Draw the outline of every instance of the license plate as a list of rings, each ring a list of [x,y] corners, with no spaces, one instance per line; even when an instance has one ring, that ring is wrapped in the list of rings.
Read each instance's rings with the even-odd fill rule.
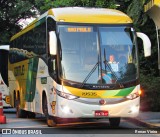
[[[95,110],[95,116],[108,116],[108,111],[101,110],[97,110],[96,112]]]

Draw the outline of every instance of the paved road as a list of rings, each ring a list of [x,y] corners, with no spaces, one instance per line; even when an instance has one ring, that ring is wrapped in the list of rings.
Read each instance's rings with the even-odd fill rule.
[[[107,134],[109,137],[110,135],[108,134],[111,134],[115,137],[123,135],[123,137],[131,137],[125,134],[131,134],[133,137],[133,134],[139,137],[143,137],[143,135],[147,137],[147,136],[152,137],[156,137],[160,134],[144,134],[141,132],[147,132],[146,127],[139,125],[138,124],[125,119],[122,119],[119,129],[111,129],[110,125],[108,120],[96,120],[83,123],[81,122],[76,123],[72,126],[70,125],[60,124],[56,127],[48,127],[44,118],[43,115],[37,115],[35,119],[16,118],[15,109],[7,109],[3,111],[5,111],[5,115],[7,118],[7,124],[2,124],[0,125],[0,129],[10,129],[11,127],[12,131],[11,132],[17,134],[18,134],[19,127],[25,135],[26,132],[27,134],[33,132],[40,134],[41,133],[45,136],[46,134],[50,134],[46,136],[49,137],[50,137],[51,133],[53,137],[53,133],[54,135],[54,137],[59,136],[60,136],[65,133],[65,137],[73,137],[70,135],[77,134],[78,136],[82,136],[83,133],[83,137],[96,137],[96,136],[100,137]],[[10,135],[2,135],[2,137],[7,137]],[[135,134],[135,132],[139,132],[141,134]],[[38,136],[42,136],[43,135],[38,135]],[[11,136],[15,136],[17,135],[13,135]],[[15,128],[15,131],[13,131],[14,130]]]

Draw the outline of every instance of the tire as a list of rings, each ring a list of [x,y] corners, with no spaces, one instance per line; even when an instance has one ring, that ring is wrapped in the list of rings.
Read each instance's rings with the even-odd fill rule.
[[[14,97],[13,95],[14,98],[13,107],[16,108],[16,94],[14,90]]]
[[[27,111],[20,109],[20,97],[18,95],[18,99],[15,99],[16,115],[16,117],[19,118],[27,118],[28,113],[27,112]]]
[[[120,118],[118,117],[116,118],[109,118],[110,126],[113,128],[118,128],[120,123]]]
[[[28,113],[27,112],[27,111],[20,109],[20,103],[16,103],[16,117],[19,118],[27,118]],[[17,102],[19,102],[18,100]]]
[[[48,105],[46,104],[48,104],[46,96],[44,96],[43,99],[43,104],[42,102],[43,108],[43,112],[46,118],[46,122],[48,126],[48,127],[52,127],[56,126],[56,121],[55,123],[54,118],[49,116],[48,111]]]

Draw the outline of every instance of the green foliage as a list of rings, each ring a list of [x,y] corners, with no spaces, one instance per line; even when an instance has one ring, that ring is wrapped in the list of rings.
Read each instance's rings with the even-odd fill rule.
[[[141,74],[141,87],[143,90],[143,96],[141,98],[141,107],[143,111],[149,110],[150,111],[160,111],[160,100],[159,102],[160,96],[160,87],[159,85],[160,81],[160,77],[153,77],[154,74],[151,73],[151,74],[146,75],[148,76]]]
[[[20,25],[19,27],[17,23],[20,19],[24,18],[23,19],[33,16],[35,16],[35,12],[32,10],[34,10],[33,1],[31,0],[26,1],[24,0],[1,0],[0,3],[0,25],[0,42],[1,44],[5,44],[9,43],[9,40],[11,36],[15,33],[20,30]]]
[[[140,55],[139,53],[140,63],[140,69],[142,74],[147,75],[151,73],[154,76],[152,77],[158,76],[158,60],[157,62],[158,56],[157,44],[156,35],[156,30],[153,20],[149,19],[148,19],[144,26],[139,27],[140,31],[141,31],[149,36],[150,40],[151,40],[152,48],[152,53],[151,57],[145,58],[144,55],[143,50],[143,46],[140,46],[143,44],[139,44],[139,49]]]
[[[110,0],[106,1],[102,0],[54,0],[56,1],[50,0],[36,0],[36,7],[39,9],[40,13],[44,13],[46,11],[51,8],[58,7],[75,7],[73,6],[82,7],[93,7],[114,8],[114,9],[116,8],[115,4],[115,0]]]
[[[116,8],[116,4],[115,6],[116,2],[113,0],[108,0],[107,2],[103,0],[97,0],[95,6],[96,7],[109,8],[115,9]]]
[[[148,18],[148,16],[145,12],[144,14],[144,1],[140,0],[136,1],[138,0],[132,0],[131,4],[128,6],[127,10],[127,14],[133,19],[134,25],[136,28],[137,29],[141,26],[143,26],[146,22]]]

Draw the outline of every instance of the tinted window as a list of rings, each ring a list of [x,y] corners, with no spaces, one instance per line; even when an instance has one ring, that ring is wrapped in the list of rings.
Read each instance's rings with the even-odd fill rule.
[[[22,35],[11,42],[11,48],[9,58],[11,63],[18,62],[26,59],[31,58],[35,56],[41,56],[46,54],[46,26],[45,19],[42,19],[42,20],[35,24],[33,25],[37,25],[36,27]]]

